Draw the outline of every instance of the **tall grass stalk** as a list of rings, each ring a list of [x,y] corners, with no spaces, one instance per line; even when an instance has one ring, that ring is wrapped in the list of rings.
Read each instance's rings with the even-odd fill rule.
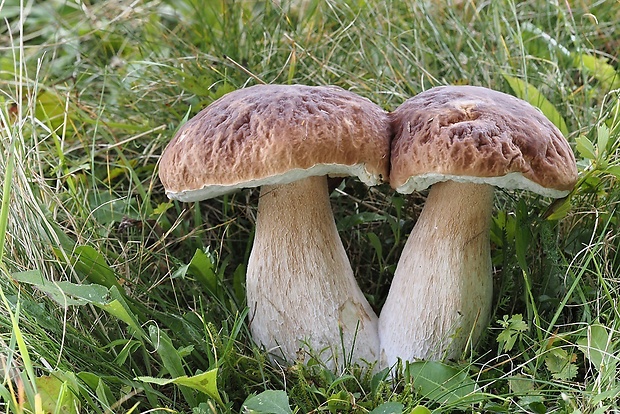
[[[13,176],[15,143],[12,136],[9,131],[6,131],[10,141],[9,147],[7,148],[8,156],[5,157],[6,161],[4,167],[4,180],[2,188],[2,201],[0,209],[0,260],[3,264],[4,249],[9,213],[9,206],[11,195],[12,180]]]
[[[17,45],[10,32],[11,53],[13,62],[14,84],[13,96],[8,95],[8,91],[4,92],[3,101],[9,100],[16,109],[16,120],[10,118],[4,110],[0,111],[0,124],[2,128],[3,155],[0,167],[4,176],[2,191],[2,201],[0,209],[0,252],[1,274],[3,279],[10,280],[11,276],[5,262],[7,235],[9,229],[10,213],[11,207],[15,201],[13,194],[13,184],[15,173],[15,166],[18,153],[23,147],[23,129],[27,119],[27,114],[31,113],[32,100],[25,111],[23,105],[26,97],[24,93],[25,84],[24,49],[24,4],[20,1],[19,7],[18,32]],[[20,328],[20,316],[21,308],[19,299],[11,306],[1,283],[0,286],[0,295],[4,309],[10,320],[11,332],[8,348],[4,349],[6,353],[2,359],[4,367],[4,384],[13,374],[21,378],[17,383],[18,388],[23,387],[28,400],[34,403],[38,394],[34,369],[27,344]],[[12,395],[12,407],[21,412],[24,402]],[[14,370],[18,359],[20,366],[25,370],[26,376],[20,374],[21,370]],[[17,233],[13,233],[11,243],[16,242]],[[1,11],[4,4],[0,4]],[[15,390],[11,385],[10,389]]]
[[[17,131],[12,131],[11,122],[4,115],[4,110],[0,116],[0,120],[6,136],[5,144],[8,140],[8,146],[4,148],[4,180],[2,188],[2,201],[0,209],[0,262],[3,262],[4,250],[8,219],[9,215],[9,204],[11,197],[11,193],[16,145],[16,140],[15,133],[21,135],[21,129],[22,109],[21,105],[23,96],[23,68],[22,64],[24,56],[23,31],[23,3],[20,3],[20,12],[18,34],[19,47],[11,49],[14,64],[13,71],[16,75],[15,84],[16,88],[15,103],[17,106],[17,117],[21,120],[17,124]],[[14,40],[10,34],[10,42],[14,45]],[[0,11],[4,5],[0,3]]]

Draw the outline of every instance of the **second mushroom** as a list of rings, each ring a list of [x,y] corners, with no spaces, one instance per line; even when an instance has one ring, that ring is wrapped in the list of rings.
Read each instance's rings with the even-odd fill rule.
[[[560,132],[543,114],[526,102],[512,96],[480,87],[466,86],[435,87],[406,101],[390,115],[395,135],[392,141],[390,183],[398,192],[407,193],[431,187],[425,206],[407,241],[396,269],[393,281],[379,320],[382,366],[393,365],[399,357],[404,360],[455,358],[461,354],[467,341],[476,342],[489,319],[492,301],[492,272],[489,235],[493,202],[493,187],[529,190],[545,196],[560,197],[566,196],[576,182],[577,172],[574,156],[567,142]]]

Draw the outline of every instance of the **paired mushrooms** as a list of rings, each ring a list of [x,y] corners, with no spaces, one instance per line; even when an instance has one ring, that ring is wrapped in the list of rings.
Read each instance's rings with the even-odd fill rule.
[[[246,280],[250,327],[254,340],[285,361],[298,360],[298,350],[306,345],[320,354],[319,358],[333,369],[347,361],[376,363],[382,368],[402,359],[457,357],[468,339],[476,341],[489,319],[492,296],[492,285],[489,234],[494,187],[529,190],[550,197],[565,197],[576,181],[577,172],[574,157],[568,143],[554,125],[527,102],[486,88],[466,86],[435,87],[410,99],[390,114],[365,98],[337,87],[261,85],[232,92],[217,100],[181,127],[162,155],[159,174],[169,198],[189,202],[214,197],[248,187],[261,186],[254,243],[247,268]],[[330,205],[326,176],[356,176],[368,186],[380,183],[389,176],[391,186],[406,194],[432,186],[425,206],[405,246],[380,318],[374,313],[357,284],[336,227]]]

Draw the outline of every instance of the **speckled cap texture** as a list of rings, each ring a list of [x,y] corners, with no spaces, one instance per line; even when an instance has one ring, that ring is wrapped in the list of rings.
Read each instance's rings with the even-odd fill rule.
[[[526,102],[513,96],[481,87],[467,86],[443,86],[430,89],[408,100],[390,114],[395,135],[392,141],[390,183],[398,191],[405,193],[423,189],[437,182],[451,180],[466,182],[486,183],[510,189],[527,189],[547,196],[562,197],[572,189],[577,179],[577,168],[572,150],[560,131],[538,110]]]
[[[313,175],[356,175],[369,186],[379,183],[388,176],[391,131],[387,113],[369,100],[338,87],[290,85],[258,85],[229,93],[211,104],[182,126],[165,150],[160,161],[159,176],[170,198],[186,201],[195,201],[228,193],[240,188],[272,184],[282,184]]]

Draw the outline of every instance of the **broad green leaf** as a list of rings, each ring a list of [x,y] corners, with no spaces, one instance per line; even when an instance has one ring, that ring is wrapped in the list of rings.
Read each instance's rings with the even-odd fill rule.
[[[106,304],[110,299],[110,290],[101,285],[95,284],[76,284],[66,281],[62,281],[55,284],[62,290],[64,294],[69,295],[76,299],[78,299],[83,302],[97,304]]]
[[[421,405],[417,405],[419,406],[414,407],[410,414],[431,414],[431,410],[426,407]]]
[[[525,395],[533,393],[536,389],[536,382],[530,378],[523,376],[519,375],[508,379],[508,384],[511,392],[516,394]]]
[[[122,289],[116,278],[114,271],[108,266],[103,255],[91,246],[86,245],[76,247],[73,253],[75,256],[71,258],[75,260],[73,263],[77,271],[85,275],[87,279],[91,282],[99,284],[109,288],[113,286]]]
[[[181,355],[174,346],[170,338],[165,332],[154,325],[148,326],[152,344],[155,346],[155,350],[160,357],[165,368],[173,379],[171,381],[186,376]],[[196,400],[190,391],[182,384],[178,384],[181,392],[188,403],[192,406],[196,404]]]
[[[548,210],[549,214],[546,217],[547,220],[559,220],[565,217],[571,209],[572,205],[570,197],[565,197],[567,198],[555,200],[550,206]]]
[[[135,200],[124,198],[119,198],[107,191],[101,191],[89,193],[86,199],[93,218],[99,223],[105,226],[115,223],[127,223],[125,225],[131,223],[140,224],[144,223],[136,211]],[[112,175],[116,170],[123,174],[127,174],[127,168],[120,167],[107,172]],[[105,259],[101,262],[105,263]],[[105,267],[108,267],[106,263]]]
[[[391,199],[392,204],[395,208],[399,214],[402,210],[406,203],[405,198],[401,197],[403,196],[394,195]]]
[[[387,402],[382,404],[381,404],[371,411],[369,414],[399,414],[403,413],[404,409],[404,405],[399,402]],[[424,409],[428,411],[418,411],[419,406],[414,409],[411,413],[422,414],[430,414],[430,410],[429,412],[428,409]]]
[[[104,346],[103,349],[114,349],[117,347],[121,348],[117,353],[114,359],[114,363],[120,366],[124,366],[127,359],[138,349],[143,345],[142,342],[134,339],[123,339],[125,338],[115,340]]]
[[[63,123],[65,114],[65,98],[59,94],[55,93],[51,88],[37,94],[37,104],[35,112],[36,118],[51,126],[54,129],[58,128]],[[70,122],[67,126],[71,126]]]
[[[223,404],[217,386],[217,377],[218,369],[216,368],[209,371],[189,377],[185,375],[170,379],[150,377],[138,377],[137,380],[152,384],[161,385],[175,384],[179,386],[191,388],[207,395],[215,400],[220,404]]]
[[[532,105],[540,109],[543,114],[561,131],[564,136],[567,136],[569,133],[567,125],[564,119],[551,102],[534,86],[518,78],[503,73],[503,77],[504,77],[517,97],[526,101]]]
[[[100,378],[95,389],[95,394],[99,402],[103,404],[105,407],[109,407],[114,403],[115,399],[108,385]]]
[[[114,272],[107,264],[103,255],[91,246],[88,245],[76,246],[72,252],[62,251],[59,249],[53,249],[58,259],[69,264],[73,266],[76,272],[81,276],[87,279],[89,282],[98,284],[108,288],[115,286],[121,290],[123,289],[117,280]]]
[[[620,88],[620,76],[613,66],[609,64],[605,58],[582,53],[574,54],[574,65],[579,68],[583,68],[600,82],[605,92],[614,89]]]
[[[144,332],[137,319],[125,301],[122,294],[118,290],[116,287],[112,287],[109,291],[112,300],[106,303],[93,303],[97,306],[129,325],[136,334],[141,337],[146,337],[146,333]]]
[[[172,277],[174,279],[187,277],[186,276],[189,270],[189,264],[187,264],[180,267],[173,272]]]
[[[611,333],[604,325],[596,324],[589,327],[587,332],[587,336],[579,339],[577,343],[579,349],[599,372],[603,374],[614,372],[617,362],[613,357],[615,350],[613,340],[611,337]]]
[[[41,403],[44,413],[72,414],[80,412],[80,405],[78,400],[71,390],[72,384],[75,388],[77,386],[54,376],[43,376],[37,378],[36,382],[38,393],[41,399]]]
[[[351,407],[351,398],[349,392],[342,390],[337,393],[330,395],[327,399],[327,408],[332,412],[336,412],[349,411]]]
[[[609,128],[603,124],[597,128],[597,147],[598,151],[597,152],[600,158],[603,155],[607,148],[608,142],[609,142],[610,132]]]
[[[60,285],[62,282],[53,283],[45,280],[41,272],[37,270],[20,272],[12,274],[13,279],[18,282],[33,285],[39,290],[47,295],[51,299],[62,306],[81,305],[88,303],[87,301],[79,298],[70,297],[64,292]],[[108,290],[102,287],[106,291]]]
[[[137,334],[142,337],[146,336],[137,319],[129,307],[120,291],[114,285],[110,289],[98,284],[76,284],[66,281],[56,282],[52,282],[45,279],[40,271],[28,271],[11,274],[16,281],[33,285],[37,289],[45,293],[53,300],[62,306],[91,304],[104,310],[129,325],[133,330]]]
[[[202,285],[206,287],[209,292],[216,292],[218,284],[217,275],[214,268],[214,265],[211,259],[205,252],[200,249],[197,249],[189,264],[188,271],[195,276]]]
[[[259,394],[248,397],[242,406],[244,413],[253,414],[293,414],[289,404],[289,398],[285,391],[279,390],[268,390]]]
[[[592,142],[584,135],[580,135],[580,136],[576,138],[576,148],[579,153],[582,157],[588,159],[593,160],[597,159],[596,150]]]
[[[216,100],[228,93],[235,91],[237,88],[233,85],[227,82],[223,82],[225,83],[219,85],[216,89],[215,91],[210,94],[212,99]]]
[[[118,177],[127,174],[127,168],[125,167],[116,167],[118,168],[113,168],[108,170],[107,173],[106,182],[111,182],[117,178]],[[133,168],[134,166],[138,164],[133,159],[131,163]]]
[[[372,393],[376,393],[385,380],[389,378],[390,374],[390,368],[388,367],[376,373],[372,376],[370,384],[371,390]]]
[[[84,371],[77,374],[78,378],[93,390],[97,387],[98,384],[101,379],[100,377],[93,373]]]
[[[520,314],[516,314],[509,318],[508,315],[504,315],[502,320],[497,321],[504,329],[496,338],[497,342],[500,343],[504,351],[510,351],[521,334],[528,329],[527,323],[523,321],[523,316]]]
[[[211,402],[201,402],[198,406],[192,407],[192,409],[191,414],[217,414],[217,411]]]
[[[90,397],[94,394],[99,401],[97,405],[101,404],[109,408],[110,402],[115,402],[115,398],[108,386],[100,376],[90,372],[83,371],[77,374],[77,376],[91,391],[82,393],[79,395],[92,405],[94,400]]]
[[[80,394],[81,397],[92,403],[91,395],[94,393],[99,403],[105,407],[109,407],[111,402],[115,402],[115,398],[108,386],[100,376],[93,373],[84,371],[77,374],[77,376],[90,390],[89,392],[85,392]]]
[[[190,74],[186,74],[180,85],[183,89],[195,94],[199,96],[209,96],[209,89],[213,82],[212,78],[207,75],[203,75],[195,77]]]
[[[476,393],[476,383],[469,377],[465,371],[434,361],[419,361],[408,364],[407,370],[413,382],[414,388],[425,398],[440,403],[446,404],[460,402],[472,402],[478,400]]]
[[[600,406],[592,413],[595,414],[608,414],[612,411],[610,411],[610,406],[606,405],[602,405],[604,406]],[[593,405],[595,404],[593,403],[592,403]]]
[[[109,290],[103,286],[96,284],[75,284],[67,281],[53,282],[46,280],[38,269],[31,271],[19,272],[12,274],[14,280],[22,283],[26,283],[32,285],[39,290],[45,293],[53,300],[61,305],[81,305],[89,303],[99,305],[104,304],[109,302],[110,298]]]
[[[520,404],[525,405],[536,414],[547,414],[547,409],[543,402],[544,398],[543,397],[530,396],[520,399]],[[539,399],[542,401],[530,401],[535,399]]]
[[[174,205],[173,203],[169,202],[165,202],[163,203],[159,203],[157,207],[153,209],[152,214],[151,212],[150,217],[155,217],[163,214]]]
[[[575,358],[574,354],[570,354],[565,350],[561,348],[552,348],[545,356],[545,364],[547,368],[552,374],[552,376],[556,379],[568,381],[573,379],[577,374],[577,366],[573,363]]]
[[[149,333],[152,343],[155,347],[155,350],[161,358],[164,366],[168,372],[173,378],[180,377],[185,375],[182,359],[177,351],[168,335],[162,330],[155,325],[149,325]]]
[[[606,169],[606,172],[615,176],[618,178],[620,178],[620,166],[611,166]]]

